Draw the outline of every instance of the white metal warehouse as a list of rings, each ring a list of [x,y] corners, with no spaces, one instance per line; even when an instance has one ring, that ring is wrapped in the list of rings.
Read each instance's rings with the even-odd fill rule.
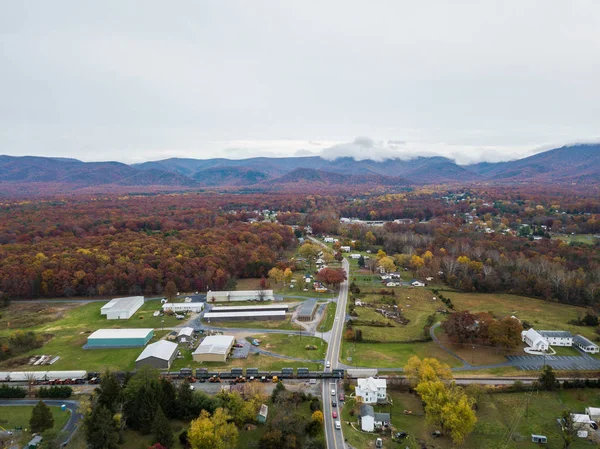
[[[204,339],[192,355],[195,362],[213,361],[218,362],[225,362],[233,346],[235,340],[233,336],[219,335],[214,336],[209,336]]]
[[[220,313],[235,312],[258,311],[288,311],[290,305],[284,304],[263,305],[241,306],[212,306],[209,312]]]
[[[136,360],[135,363],[136,368],[139,368],[143,366],[149,366],[160,369],[168,369],[178,354],[178,344],[164,340],[160,340],[147,346]]]
[[[204,319],[211,321],[229,321],[252,320],[284,320],[286,316],[286,312],[282,310],[280,311],[257,311],[235,312],[228,313],[220,312],[209,312],[204,314]]]
[[[209,303],[214,302],[243,301],[274,301],[274,295],[273,290],[252,290],[250,291],[207,291],[206,301]]]
[[[132,297],[115,298],[110,301],[101,308],[101,315],[106,315],[106,318],[110,320],[123,319],[130,319],[135,313],[144,303],[144,296],[130,296]]]
[[[164,311],[171,310],[174,312],[193,312],[198,313],[202,311],[205,303],[198,302],[194,303],[190,302],[189,303],[185,303],[165,303],[162,307]]]

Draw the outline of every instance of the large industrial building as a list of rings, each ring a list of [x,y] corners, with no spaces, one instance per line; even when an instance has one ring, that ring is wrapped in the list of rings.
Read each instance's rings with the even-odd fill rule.
[[[225,362],[233,346],[235,340],[233,336],[219,335],[215,336],[209,336],[204,339],[192,354],[194,362]]]
[[[144,328],[140,329],[99,329],[88,336],[87,344],[83,347],[86,349],[103,348],[118,348],[141,347],[145,346],[150,341],[154,335],[154,330],[150,328]]]
[[[220,313],[238,312],[257,311],[283,311],[287,312],[290,307],[286,304],[273,304],[269,305],[263,305],[241,306],[212,306],[209,312]]]
[[[205,303],[199,302],[185,302],[183,303],[166,303],[162,305],[163,310],[166,311],[171,310],[176,313],[181,312],[193,312],[198,313],[202,311]]]
[[[253,290],[249,291],[207,291],[206,301],[209,303],[216,302],[246,301],[273,301],[274,297],[273,290]]]
[[[115,298],[110,301],[101,308],[101,315],[106,315],[106,318],[110,320],[123,319],[130,319],[135,313],[144,303],[144,296],[133,296],[131,297]]]
[[[178,354],[178,344],[164,340],[160,340],[147,346],[136,360],[135,365],[138,369],[144,366],[150,366],[159,369],[168,369]]]
[[[208,321],[230,321],[253,320],[284,320],[286,317],[286,313],[283,309],[279,311],[256,311],[234,312],[208,312],[204,314],[204,319]]]
[[[317,303],[316,299],[308,299],[303,302],[298,311],[297,316],[298,321],[312,321],[315,317],[317,309]]]

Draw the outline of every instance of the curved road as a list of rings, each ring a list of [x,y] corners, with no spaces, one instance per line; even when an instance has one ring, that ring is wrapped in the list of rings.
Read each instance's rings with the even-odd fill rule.
[[[61,433],[66,432],[67,434],[62,443],[62,445],[66,445],[70,441],[78,427],[79,423],[83,417],[78,411],[78,401],[70,400],[58,400],[44,399],[43,402],[50,406],[57,406],[59,407],[64,404],[70,412],[70,416],[68,420],[61,430]],[[0,406],[34,406],[38,403],[38,399],[2,399],[0,402]]]

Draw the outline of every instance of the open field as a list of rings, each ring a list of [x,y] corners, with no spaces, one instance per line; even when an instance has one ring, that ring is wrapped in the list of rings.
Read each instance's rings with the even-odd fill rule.
[[[477,413],[478,421],[473,432],[461,447],[468,449],[493,448],[504,442],[506,448],[532,448],[540,446],[530,442],[532,433],[546,435],[548,440],[547,448],[558,449],[563,447],[556,421],[563,409],[569,408],[575,412],[582,412],[586,406],[600,406],[600,390],[585,389],[587,390],[568,390],[555,393],[543,392],[535,392],[531,395],[524,393],[508,393],[484,394],[480,397]],[[375,407],[376,411],[391,412],[391,420],[395,431],[405,430],[411,435],[438,449],[449,449],[455,447],[447,436],[435,439],[430,434],[437,428],[426,423],[420,399],[415,395],[393,391],[391,395],[393,400],[393,406]],[[356,408],[353,400],[349,400],[343,410],[344,435],[355,448],[373,448],[375,435],[356,431],[346,424],[347,421],[357,422],[357,417],[350,417],[350,409]],[[594,444],[582,439],[576,439],[571,449],[596,448]],[[514,427],[514,439],[506,439],[507,430]],[[386,437],[387,443],[383,447],[393,447],[397,444]],[[411,410],[413,415],[403,415],[405,409]],[[522,418],[516,422],[515,416]]]
[[[29,429],[29,422],[34,406],[14,406],[0,406],[0,426],[1,426],[8,430],[18,427],[25,429]],[[70,411],[61,411],[59,406],[49,406],[54,419],[54,425],[53,430],[60,431],[70,417]]]
[[[207,320],[202,320],[204,324],[215,327],[220,328],[249,329],[269,329],[292,330],[302,331],[304,329],[290,321],[291,314],[287,314],[285,320],[266,320],[262,321],[258,320],[254,321],[250,320],[234,321],[213,321],[209,323]]]
[[[579,243],[583,243],[591,245],[600,242],[600,239],[596,238],[591,234],[578,234],[574,235],[560,234],[556,234],[552,235],[552,239],[559,239],[567,242],[568,243],[574,242]]]
[[[51,368],[58,370],[83,369],[92,371],[108,368],[116,370],[133,369],[135,360],[141,352],[142,348],[84,350],[82,346],[87,342],[87,336],[96,330],[102,328],[156,328],[154,342],[167,333],[167,331],[161,332],[163,318],[165,327],[171,327],[182,323],[173,316],[153,317],[152,313],[160,308],[160,301],[153,301],[145,303],[130,320],[108,320],[100,314],[100,308],[105,303],[101,302],[73,306],[69,304],[59,319],[23,329],[50,336],[49,340],[43,347],[29,351],[17,358],[3,362],[0,366],[12,369],[24,368],[40,370],[48,369],[48,367],[41,366],[33,368],[22,364],[21,360],[25,362],[30,356],[38,354],[50,354],[62,357]],[[20,309],[23,304],[12,304],[9,309],[15,308]],[[47,304],[51,309],[55,309],[57,304]],[[4,330],[1,335],[7,335],[10,331]]]
[[[273,334],[258,334],[247,338],[248,342],[255,338],[261,340],[260,348],[268,351],[287,356],[296,358],[300,358],[308,360],[324,360],[328,344],[318,337],[304,337],[297,335]],[[318,349],[312,350],[305,349],[307,345],[313,346]]]
[[[326,307],[326,309],[320,322],[317,328],[317,332],[329,332],[332,328],[335,317],[337,305],[333,302],[329,302]]]
[[[422,358],[427,357],[434,357],[445,363],[453,367],[462,366],[462,363],[444,351],[435,342],[401,343],[379,343],[375,344],[359,343],[355,344],[351,342],[343,341],[340,356],[342,363],[352,366],[363,367],[400,368],[406,364],[409,358],[415,355]],[[347,357],[351,357],[350,362]]]

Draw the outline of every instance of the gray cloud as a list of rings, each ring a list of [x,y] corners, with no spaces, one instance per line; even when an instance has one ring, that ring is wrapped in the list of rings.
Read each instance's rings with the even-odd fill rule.
[[[597,139],[600,120],[600,59],[591,55],[600,54],[600,2],[548,0],[489,2],[447,2],[381,1],[374,4],[350,0],[287,2],[268,0],[205,3],[183,0],[172,5],[156,0],[85,2],[75,0],[2,2],[0,13],[0,153],[18,155],[31,154],[75,157],[85,160],[114,159],[129,162],[175,156],[206,158],[214,157],[289,156],[296,154],[350,155],[360,158],[370,151],[377,158],[440,154],[463,162],[512,159],[552,144]]]

